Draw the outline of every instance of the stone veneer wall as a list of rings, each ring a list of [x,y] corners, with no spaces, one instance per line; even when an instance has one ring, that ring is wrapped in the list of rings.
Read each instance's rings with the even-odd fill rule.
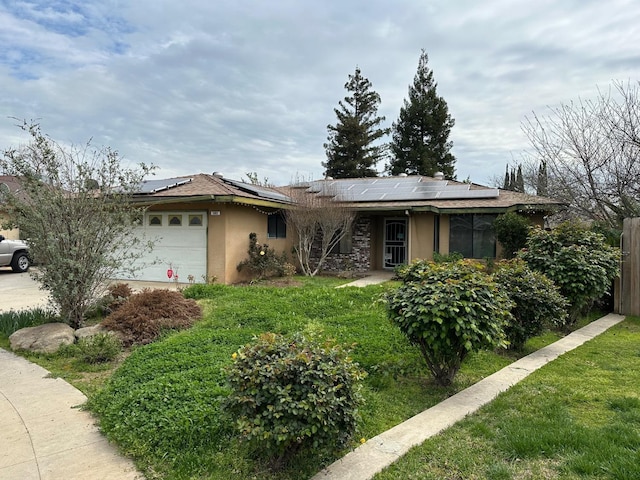
[[[322,270],[328,272],[342,272],[346,271],[361,272],[365,272],[371,270],[371,230],[372,220],[370,216],[362,216],[358,215],[353,226],[352,249],[351,253],[347,254],[329,254],[323,263]],[[319,246],[315,248],[314,257],[317,258],[319,254]]]

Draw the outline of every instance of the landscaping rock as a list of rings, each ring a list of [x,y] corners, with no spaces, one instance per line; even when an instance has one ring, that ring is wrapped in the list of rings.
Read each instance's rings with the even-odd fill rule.
[[[52,353],[57,351],[61,346],[73,344],[75,340],[74,330],[69,326],[63,323],[50,323],[39,326],[23,328],[15,332],[9,337],[11,347],[14,351],[20,349],[44,353]]]
[[[85,327],[75,330],[75,336],[78,340],[84,338],[95,336],[95,335],[104,333],[108,333],[108,330],[101,325],[103,324],[98,324],[93,326]]]

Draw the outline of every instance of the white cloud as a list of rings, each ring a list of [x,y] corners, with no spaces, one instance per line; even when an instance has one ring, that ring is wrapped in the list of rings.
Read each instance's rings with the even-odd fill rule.
[[[441,2],[419,0],[298,2],[289,0],[267,2],[205,1],[176,2],[171,1],[87,2],[70,9],[68,2],[26,2],[0,6],[0,81],[3,86],[0,109],[7,116],[40,120],[45,131],[62,142],[82,143],[92,137],[97,144],[108,144],[130,160],[159,164],[159,177],[217,171],[236,178],[253,171],[279,184],[289,182],[296,173],[306,178],[321,178],[327,124],[336,122],[333,110],[346,93],[343,86],[357,64],[382,98],[380,112],[391,126],[412,82],[421,48],[427,50],[439,89],[456,121],[452,133],[459,177],[481,182],[504,172],[504,166],[528,146],[519,124],[527,113],[579,97],[590,98],[614,79],[640,80],[640,58],[635,50],[640,40],[640,6],[629,0],[602,2],[514,2],[510,0]],[[11,147],[20,136],[11,119],[0,120],[0,137]]]

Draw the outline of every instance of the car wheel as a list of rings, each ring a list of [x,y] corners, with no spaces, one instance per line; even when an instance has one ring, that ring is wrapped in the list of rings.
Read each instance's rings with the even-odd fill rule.
[[[14,255],[13,259],[11,263],[11,267],[14,272],[20,273],[24,273],[29,269],[30,263],[29,259],[26,253],[19,253]]]

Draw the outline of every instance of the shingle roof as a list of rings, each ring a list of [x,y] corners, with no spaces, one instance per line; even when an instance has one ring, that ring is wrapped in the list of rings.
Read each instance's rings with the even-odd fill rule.
[[[473,184],[420,176],[376,177],[353,179],[321,180],[277,189],[253,185],[208,174],[194,175],[154,181],[142,186],[136,198],[140,200],[148,199],[152,201],[181,201],[196,197],[202,200],[225,201],[258,201],[271,203],[275,206],[290,203],[286,193],[289,188],[304,188],[310,194],[329,195],[358,210],[375,210],[456,211],[474,210],[505,211],[510,209],[550,211],[563,204],[552,199]]]
[[[190,197],[217,197],[246,199],[286,203],[290,200],[276,189],[248,184],[242,182],[225,179],[219,176],[199,173],[195,175],[156,180],[150,180],[143,183],[134,198],[140,199],[184,199]]]

